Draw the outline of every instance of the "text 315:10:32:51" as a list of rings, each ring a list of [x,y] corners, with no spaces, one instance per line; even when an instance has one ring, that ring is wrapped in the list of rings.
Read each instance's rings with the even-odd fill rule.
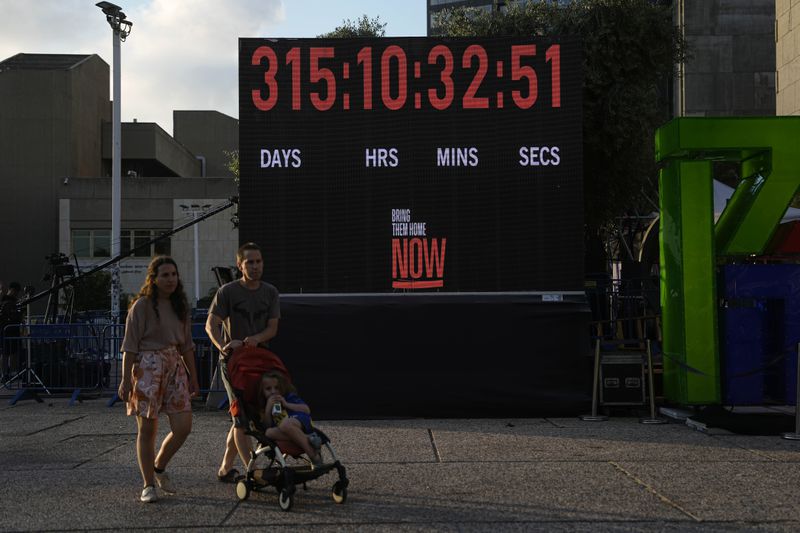
[[[529,109],[537,103],[539,92],[538,75],[530,62],[537,59],[536,44],[511,45],[508,71],[503,60],[494,62],[495,77],[499,80],[509,79],[517,88],[510,90],[511,104],[520,109]],[[379,58],[380,103],[388,110],[400,110],[409,103],[409,62],[405,50],[396,44],[385,47]],[[436,66],[437,72],[426,75],[425,79],[436,76],[436,86],[427,88],[424,97],[422,92],[412,92],[414,109],[422,109],[423,100],[435,110],[450,109],[455,99],[456,83],[453,77],[455,62],[452,52],[448,46],[440,44],[430,48],[425,66]],[[475,71],[459,102],[462,109],[500,109],[507,105],[504,92],[500,89],[493,98],[477,95],[492,65],[484,46],[472,44],[464,49],[460,62],[461,68]],[[332,67],[337,66],[334,47],[309,47],[309,80],[314,84],[322,84],[317,91],[309,90],[308,99],[317,111],[331,110],[337,102],[337,79]],[[254,50],[251,60],[251,66],[259,66],[266,62],[264,77],[265,88],[252,89],[252,102],[260,111],[269,111],[277,105],[280,92],[277,76],[280,65],[277,54],[271,47],[263,45]],[[353,70],[362,80],[361,104],[364,110],[373,110],[373,47],[365,46],[357,53]],[[545,65],[550,70],[550,108],[561,108],[561,50],[559,44],[552,44],[544,51]],[[285,54],[285,65],[291,69],[291,110],[300,111],[303,103],[301,87],[302,51],[301,47],[292,47]],[[351,76],[351,63],[339,62],[342,80],[349,80]],[[422,62],[413,61],[413,79],[423,79]],[[344,91],[341,95],[341,109],[350,110],[350,94]]]

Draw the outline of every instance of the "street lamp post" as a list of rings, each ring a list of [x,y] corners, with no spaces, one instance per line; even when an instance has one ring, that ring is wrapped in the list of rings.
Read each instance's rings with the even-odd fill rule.
[[[199,224],[195,223],[193,226],[194,236],[194,285],[195,307],[197,306],[200,298],[199,253]],[[192,204],[189,206],[182,204],[180,206],[184,211],[186,213],[192,215],[193,220],[196,220],[200,215],[205,213],[212,205],[208,204],[201,206],[197,204]]]
[[[121,214],[121,100],[120,77],[120,42],[125,40],[130,33],[133,23],[127,19],[125,14],[119,6],[105,1],[96,4],[104,13],[113,33],[113,105],[112,128],[112,172],[111,257],[117,257],[120,252]],[[120,312],[119,305],[120,287],[119,266],[117,262],[111,266],[111,313],[113,323],[118,323]]]

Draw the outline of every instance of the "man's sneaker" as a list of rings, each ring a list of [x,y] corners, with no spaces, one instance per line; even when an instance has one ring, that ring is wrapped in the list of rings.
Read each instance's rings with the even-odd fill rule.
[[[156,483],[160,489],[166,493],[170,494],[174,494],[177,492],[174,485],[170,479],[166,472],[159,473],[155,471],[154,476]]]
[[[140,500],[145,503],[150,503],[158,501],[158,496],[155,487],[151,485],[147,485],[143,490],[140,497]]]

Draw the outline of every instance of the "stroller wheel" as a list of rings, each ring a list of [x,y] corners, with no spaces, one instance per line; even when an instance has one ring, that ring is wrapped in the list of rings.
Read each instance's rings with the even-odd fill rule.
[[[280,508],[284,511],[289,511],[292,507],[293,504],[294,494],[284,489],[279,493],[279,497],[278,499]]]
[[[252,489],[251,482],[244,480],[240,480],[236,486],[236,494],[240,501],[243,501],[248,499],[250,495]]]
[[[332,488],[332,498],[334,502],[338,504],[342,504],[346,502],[347,496],[347,487],[340,481],[336,481]]]

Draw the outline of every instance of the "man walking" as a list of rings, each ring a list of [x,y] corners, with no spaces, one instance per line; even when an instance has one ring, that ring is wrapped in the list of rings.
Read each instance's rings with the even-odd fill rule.
[[[237,265],[242,274],[242,278],[226,284],[219,288],[210,307],[206,324],[206,333],[220,352],[219,366],[231,406],[235,399],[228,377],[226,363],[231,354],[240,347],[247,346],[267,348],[269,339],[276,337],[280,315],[279,293],[276,287],[261,280],[263,272],[263,260],[260,248],[254,243],[250,242],[240,246],[236,257]],[[237,452],[245,465],[249,460],[253,445],[244,430],[245,421],[242,415],[233,416],[233,423],[226,440],[226,448],[218,474],[219,480],[233,482],[238,472],[233,467]]]

